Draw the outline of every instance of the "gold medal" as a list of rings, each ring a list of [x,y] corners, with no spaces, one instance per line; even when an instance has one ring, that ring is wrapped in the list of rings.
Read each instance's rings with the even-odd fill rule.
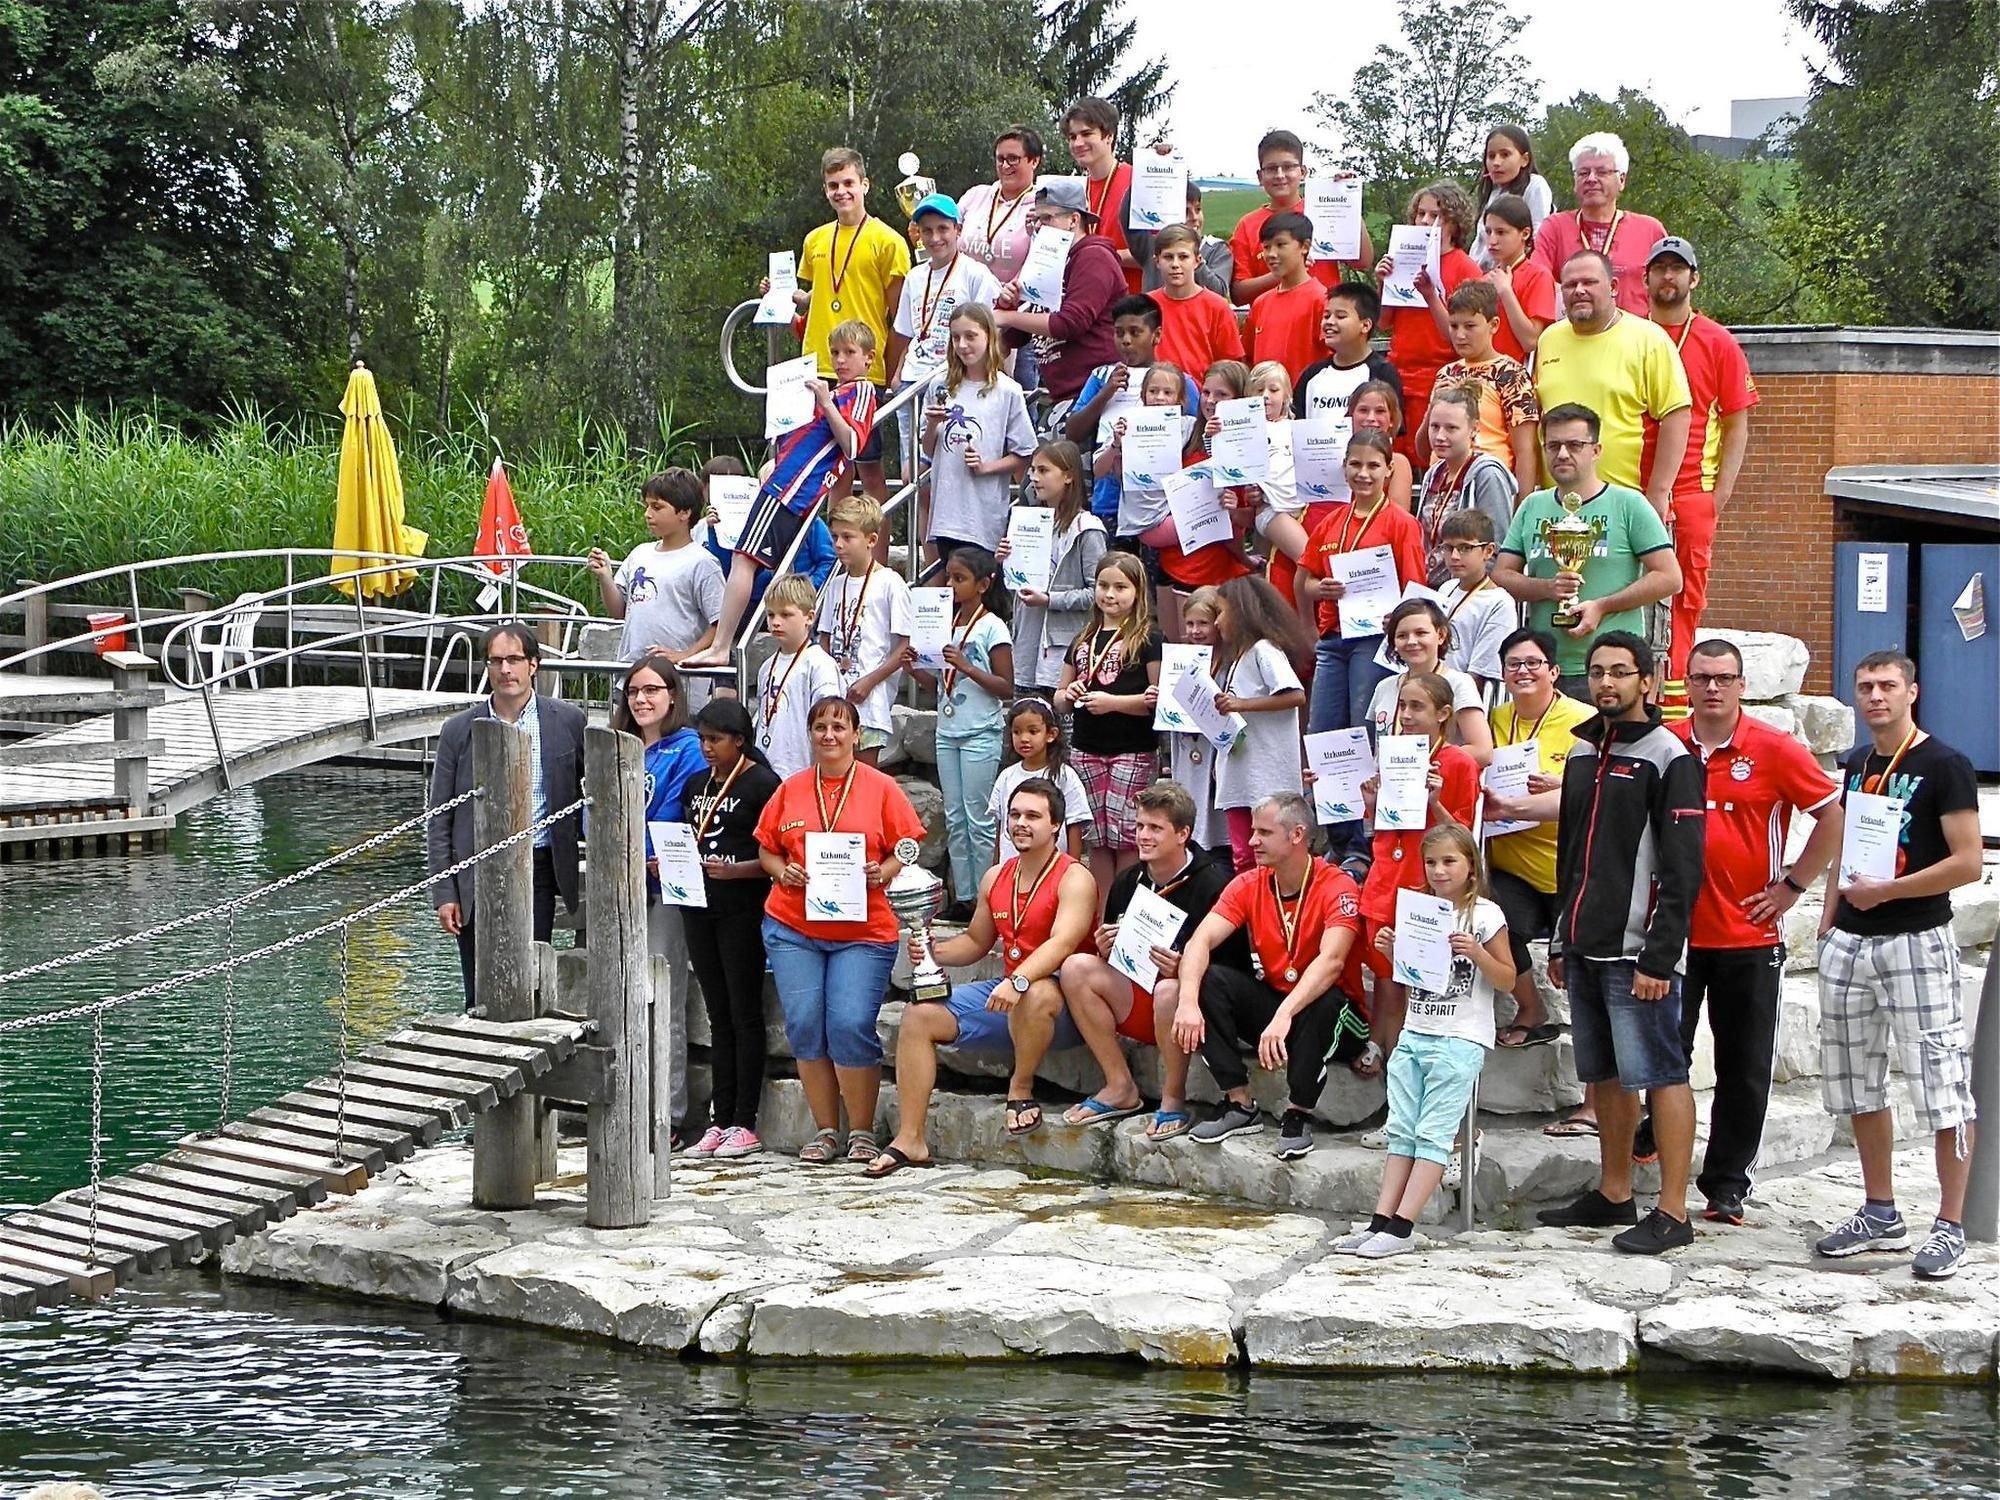
[[[1284,972],[1284,979],[1289,984],[1295,984],[1298,979],[1298,972],[1296,968],[1291,967],[1287,967]]]
[[[830,310],[835,313],[842,312],[842,303],[837,297],[830,302]]]

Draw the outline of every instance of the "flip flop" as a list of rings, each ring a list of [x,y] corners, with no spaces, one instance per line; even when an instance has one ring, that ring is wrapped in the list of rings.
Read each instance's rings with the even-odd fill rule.
[[[1148,1140],[1157,1143],[1173,1139],[1187,1133],[1193,1124],[1191,1112],[1184,1110],[1158,1110],[1155,1114],[1145,1133]]]
[[[1029,1111],[1033,1111],[1033,1121],[1025,1124],[1008,1124],[1005,1128],[1010,1136],[1023,1136],[1039,1129],[1043,1122],[1043,1112],[1037,1101],[1030,1099],[1019,1100],[1009,1099],[1005,1105],[1006,1113],[1017,1121]]]
[[[882,1148],[861,1175],[871,1180],[880,1180],[905,1168],[916,1169],[929,1169],[936,1165],[934,1158],[914,1159],[893,1144]]]
[[[1143,1102],[1127,1107],[1114,1107],[1093,1096],[1068,1109],[1062,1117],[1064,1124],[1073,1127],[1088,1127],[1117,1121],[1143,1112]]]
[[[1568,1138],[1597,1137],[1599,1133],[1599,1125],[1595,1120],[1574,1117],[1558,1122],[1552,1123],[1544,1127],[1544,1134],[1549,1137]]]
[[[1560,1028],[1555,1022],[1545,1022],[1529,1028],[1518,1024],[1503,1027],[1497,1040],[1497,1046],[1511,1050],[1517,1050],[1552,1043],[1560,1036]],[[1519,1040],[1506,1040],[1512,1036],[1519,1036]]]

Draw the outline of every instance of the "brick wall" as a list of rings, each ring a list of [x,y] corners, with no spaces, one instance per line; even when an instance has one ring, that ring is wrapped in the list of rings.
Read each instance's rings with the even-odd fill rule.
[[[1894,463],[2000,463],[2000,383],[1989,375],[1800,370],[1784,348],[1745,341],[1762,399],[1753,415],[1749,450],[1736,494],[1719,527],[1704,622],[1732,628],[1778,631],[1803,638],[1812,653],[1806,691],[1828,693],[1833,634],[1834,548],[1838,541],[1897,535],[1894,521],[1839,519],[1824,487],[1827,470],[1842,465]]]

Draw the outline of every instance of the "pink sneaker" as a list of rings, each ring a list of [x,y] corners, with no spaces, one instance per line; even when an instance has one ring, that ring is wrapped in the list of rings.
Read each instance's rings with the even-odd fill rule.
[[[727,1138],[727,1133],[721,1127],[711,1126],[695,1144],[686,1151],[686,1156],[707,1157],[716,1155]]]
[[[757,1153],[763,1149],[761,1141],[754,1131],[744,1127],[732,1127],[722,1133],[720,1143],[712,1148],[711,1154],[718,1158],[735,1158]]]

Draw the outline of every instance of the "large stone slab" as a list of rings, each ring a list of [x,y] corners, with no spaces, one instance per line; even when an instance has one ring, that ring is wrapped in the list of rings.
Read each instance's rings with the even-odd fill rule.
[[[393,1203],[354,1208],[348,1211],[333,1213],[308,1210],[258,1235],[240,1238],[222,1249],[221,1267],[228,1274],[292,1283],[367,1297],[437,1306],[446,1300],[449,1275],[458,1266],[513,1245],[515,1233],[501,1216],[466,1213],[440,1223],[397,1209]]]
[[[1210,1274],[1236,1287],[1274,1277],[1299,1258],[1315,1253],[1327,1239],[1328,1225],[1319,1217],[1219,1205],[1207,1200],[1174,1193],[1121,1190],[1100,1201],[1016,1229],[986,1248],[993,1255],[1056,1256],[1152,1274],[1168,1271]]]
[[[846,1359],[936,1358],[968,1361],[1059,1356],[1140,1357],[1148,1362],[1195,1367],[1225,1367],[1237,1356],[1228,1285],[1214,1276],[1177,1271],[1135,1277],[1129,1269],[1053,1257],[987,1255],[943,1260],[915,1272],[850,1273],[833,1285],[777,1287],[754,1296],[746,1352],[755,1357]]]
[[[1855,715],[1852,706],[1836,698],[1812,695],[1791,694],[1780,701],[1794,713],[1798,725],[1797,736],[1815,755],[1844,753],[1855,744]]]
[[[1336,1255],[1309,1267],[1256,1299],[1244,1318],[1245,1346],[1253,1366],[1350,1370],[1415,1369],[1520,1370],[1575,1374],[1610,1374],[1634,1367],[1638,1351],[1635,1314],[1600,1298],[1559,1265],[1512,1257],[1503,1267],[1449,1252],[1420,1250],[1391,1261],[1371,1262]]]
[[[1380,1190],[1384,1153],[1361,1148],[1349,1138],[1323,1136],[1309,1155],[1288,1161],[1275,1156],[1276,1131],[1236,1137],[1216,1145],[1205,1145],[1183,1137],[1157,1144],[1146,1138],[1141,1121],[1121,1123],[1113,1137],[1113,1170],[1120,1181],[1174,1188],[1259,1204],[1367,1217]],[[1427,1207],[1422,1218],[1432,1222],[1441,1217],[1447,1202],[1441,1193]]]

